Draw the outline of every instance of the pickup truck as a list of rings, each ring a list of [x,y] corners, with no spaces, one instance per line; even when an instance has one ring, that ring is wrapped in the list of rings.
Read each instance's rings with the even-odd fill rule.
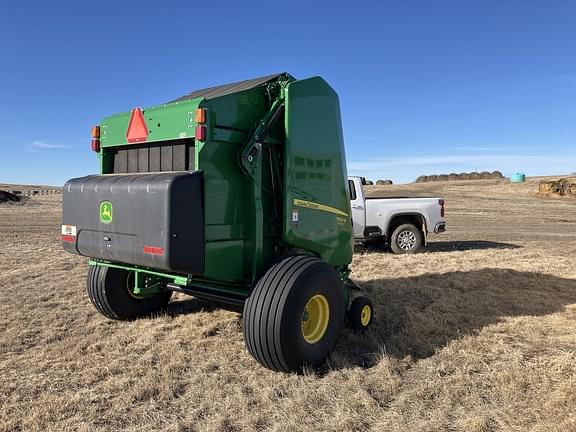
[[[442,197],[426,198],[396,197],[366,197],[362,188],[366,181],[361,177],[349,176],[348,180],[351,205],[353,227],[355,240],[375,244],[383,244],[388,243],[392,251],[397,254],[408,254],[418,252],[426,243],[428,234],[432,232],[436,234],[444,232],[446,228],[446,223],[444,219],[445,207],[445,201]]]

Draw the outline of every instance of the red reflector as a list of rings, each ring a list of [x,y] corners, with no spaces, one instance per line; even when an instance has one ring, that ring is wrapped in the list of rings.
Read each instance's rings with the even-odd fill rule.
[[[61,240],[67,242],[74,243],[76,239],[76,237],[71,235],[61,235]]]
[[[92,139],[91,144],[91,150],[95,152],[99,152],[100,150],[100,140],[98,139]]]
[[[444,217],[445,215],[445,201],[442,199],[441,198],[438,202],[438,203],[441,207],[441,209],[440,213],[441,217]]]
[[[206,137],[206,126],[202,126],[200,125],[195,127],[195,139],[201,141],[205,141]]]
[[[163,255],[164,253],[164,248],[160,247],[148,246],[144,246],[143,249],[144,253],[146,253],[156,255]]]
[[[131,115],[126,133],[127,143],[134,143],[146,141],[148,136],[148,130],[143,114],[142,110],[139,108],[134,108],[131,113]]]

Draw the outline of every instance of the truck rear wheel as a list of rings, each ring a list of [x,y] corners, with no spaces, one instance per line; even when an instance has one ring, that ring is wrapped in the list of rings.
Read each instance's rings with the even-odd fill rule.
[[[415,253],[421,249],[423,241],[423,234],[419,228],[411,224],[403,224],[395,228],[390,238],[390,247],[395,254],[410,254]]]
[[[132,288],[134,273],[126,270],[102,266],[90,266],[87,278],[87,292],[90,299],[93,304],[100,313],[108,318],[118,320],[127,320],[151,314],[166,306],[170,299],[172,292],[170,291],[161,292],[152,296],[142,297],[136,295],[132,292]]]
[[[329,354],[335,341],[342,331],[345,315],[343,288],[339,277],[335,270],[322,260],[312,257],[300,255],[288,257],[271,267],[259,281],[244,306],[243,331],[247,350],[260,363],[271,370],[288,372],[301,370],[306,365],[314,365],[325,359]]]

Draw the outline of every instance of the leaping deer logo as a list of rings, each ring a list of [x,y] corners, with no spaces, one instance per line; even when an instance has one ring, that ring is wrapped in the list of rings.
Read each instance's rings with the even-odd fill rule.
[[[106,223],[110,223],[112,220],[112,206],[111,202],[107,201],[103,201],[100,205],[100,218],[101,222]]]

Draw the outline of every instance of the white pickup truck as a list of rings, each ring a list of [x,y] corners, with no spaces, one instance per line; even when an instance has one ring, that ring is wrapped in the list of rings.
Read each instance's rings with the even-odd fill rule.
[[[352,176],[348,178],[355,240],[381,244],[388,243],[393,252],[399,254],[415,253],[426,244],[428,233],[440,233],[446,231],[446,223],[444,219],[445,201],[442,197],[430,198],[391,197],[382,198],[376,197],[366,197],[363,190],[364,178]]]

